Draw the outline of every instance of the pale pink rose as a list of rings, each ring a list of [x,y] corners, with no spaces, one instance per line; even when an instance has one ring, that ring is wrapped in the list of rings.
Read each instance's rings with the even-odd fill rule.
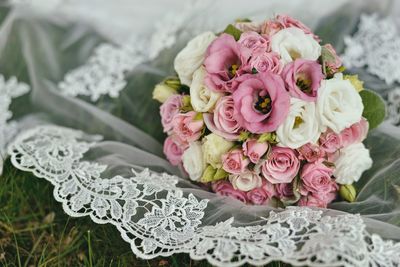
[[[233,92],[236,88],[237,84],[235,81],[236,78],[247,71],[248,66],[246,65],[251,54],[251,50],[243,46],[236,42],[232,35],[222,34],[212,42],[208,48],[205,58],[204,65],[206,69],[207,73],[205,80],[206,87],[218,92]]]
[[[267,142],[260,143],[255,139],[250,139],[245,142],[244,142],[242,147],[243,149],[244,154],[248,157],[252,163],[258,163],[261,157],[269,150],[270,146]]]
[[[246,194],[246,193],[239,190],[235,190],[230,182],[223,180],[219,180],[221,181],[214,182],[212,185],[212,190],[219,195],[224,196],[226,196],[234,198],[245,203],[249,202],[248,201]]]
[[[167,137],[164,143],[163,151],[170,163],[175,166],[179,165],[182,161],[182,156],[184,151],[187,147],[187,145],[182,143],[176,136],[171,136]]]
[[[324,48],[326,48],[332,56],[333,60],[330,60],[326,61],[326,64],[328,68],[334,72],[336,72],[342,65],[342,61],[340,57],[337,54],[335,50],[331,44],[326,44],[325,43]]]
[[[274,20],[266,20],[261,26],[261,34],[263,34],[267,36],[271,36],[278,32],[279,31],[283,29],[283,26],[278,22]]]
[[[302,183],[300,193],[303,195],[307,195],[310,193],[317,195],[317,193],[320,197],[331,192],[337,191],[338,187],[335,181],[331,178],[333,173],[333,169],[328,167],[322,163],[322,159],[318,161],[313,163],[308,163],[304,165],[301,171],[300,176]]]
[[[261,24],[256,22],[235,22],[234,25],[236,28],[243,32],[248,32],[250,31],[259,33],[261,30]]]
[[[239,40],[238,41],[239,44],[251,50],[253,56],[257,54],[262,54],[269,50],[269,40],[265,39],[259,34],[256,32],[246,32],[242,33]]]
[[[285,89],[281,77],[272,73],[260,73],[256,75],[249,74],[239,77],[240,83],[237,89],[232,95],[234,102],[234,117],[242,127],[253,133],[262,134],[262,133],[275,131],[283,122],[286,118],[289,112],[290,103],[290,99],[289,95]]]
[[[265,34],[269,36],[273,35],[279,31],[286,28],[298,28],[302,30],[305,34],[311,34],[315,40],[319,42],[320,38],[313,33],[310,28],[305,25],[301,22],[289,16],[285,15],[277,15],[274,19],[270,20],[266,20],[261,26],[261,34]]]
[[[326,194],[325,195],[323,198],[318,197],[320,196],[311,194],[306,196],[301,197],[301,198],[297,204],[299,205],[297,206],[319,207],[320,208],[327,208],[327,205],[333,201],[336,197],[336,193],[332,192]]]
[[[235,149],[230,151],[222,156],[222,161],[223,165],[222,167],[226,172],[234,174],[239,174],[245,172],[246,169],[249,163],[249,159],[245,158],[241,149]]]
[[[261,187],[262,185],[262,180],[260,176],[256,173],[252,172],[246,172],[244,173],[231,175],[230,174],[229,179],[234,189],[247,192],[255,188]]]
[[[271,183],[265,179],[262,180],[262,185],[261,187],[267,195],[269,199],[273,198],[273,197],[277,196],[277,194],[275,186]]]
[[[339,149],[343,147],[341,136],[332,131],[333,130],[328,129],[325,133],[321,134],[319,141],[320,143],[320,147],[325,153],[330,154],[335,152]]]
[[[287,15],[284,15],[280,14],[282,15],[277,15],[275,19],[282,27],[283,28],[290,28],[292,27],[301,29],[304,33],[309,34],[311,34],[316,41],[320,41],[320,38],[313,33],[309,27],[308,27],[298,20],[295,19]]]
[[[363,118],[358,122],[345,129],[339,134],[341,138],[343,146],[345,147],[351,144],[358,143],[362,142],[367,136],[369,127],[369,125],[366,119]]]
[[[299,159],[308,161],[309,162],[314,162],[320,159],[321,158],[325,157],[325,151],[315,144],[307,143],[309,144],[304,145],[298,149],[299,155],[300,153]]]
[[[279,184],[276,184],[275,187],[276,193],[278,198],[281,199],[290,198],[294,196],[293,187],[293,183],[283,183]]]
[[[276,74],[280,74],[282,72],[283,66],[280,60],[280,58],[278,54],[274,52],[269,52],[271,53],[263,53],[251,58],[249,63],[251,68],[256,70],[256,71],[260,73],[265,72],[271,72]]]
[[[294,61],[289,63],[285,67],[282,72],[282,76],[285,82],[286,87],[292,97],[296,97],[305,101],[314,102],[316,101],[321,82],[325,75],[322,72],[322,66],[318,63],[316,61],[303,59],[298,59]]]
[[[300,166],[300,162],[294,150],[284,147],[280,147],[276,146],[271,148],[272,150],[268,157],[266,161],[262,163],[261,170],[263,175],[267,180],[273,184],[284,183],[288,183],[292,182],[294,178],[297,174],[299,170]]]
[[[203,113],[204,121],[208,129],[214,133],[219,135],[230,141],[237,140],[240,134],[243,130],[236,119],[234,117],[234,104],[232,96],[224,96],[219,99],[216,104],[213,114]]]
[[[248,192],[247,193],[247,197],[249,201],[253,204],[258,205],[263,205],[267,203],[269,199],[268,194],[261,188],[256,188]]]
[[[161,122],[163,126],[163,130],[167,133],[171,131],[173,127],[173,119],[175,115],[179,114],[179,111],[183,104],[182,100],[184,96],[175,94],[171,96],[160,106],[160,108]]]
[[[189,111],[191,112],[183,113],[176,114],[173,120],[173,130],[176,135],[182,140],[189,143],[197,140],[200,138],[202,130],[204,125],[203,120],[195,120],[195,117],[197,113],[193,111]]]

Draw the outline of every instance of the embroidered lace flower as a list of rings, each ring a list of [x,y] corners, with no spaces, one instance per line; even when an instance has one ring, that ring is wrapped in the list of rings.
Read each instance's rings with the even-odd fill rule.
[[[379,18],[377,14],[367,15],[362,15],[358,30],[354,35],[345,37],[345,42],[346,48],[342,59],[345,66],[349,68],[354,67],[366,67],[369,73],[376,75],[390,85],[396,82],[400,82],[400,68],[398,68],[398,60],[400,57],[400,42],[399,33],[395,26],[395,22],[390,18]]]
[[[0,73],[0,175],[2,172],[3,164],[3,160],[6,156],[6,146],[17,133],[18,126],[17,122],[13,121],[9,121],[12,117],[12,113],[9,109],[13,98],[16,98],[26,93],[30,90],[28,85],[24,83],[19,83],[15,77],[12,77],[7,80]]]
[[[279,212],[270,212],[269,217],[259,218],[260,224],[252,226],[235,226],[235,219],[222,220],[214,225],[202,225],[202,219],[208,215],[208,199],[198,200],[192,193],[186,194],[176,186],[178,177],[153,172],[147,169],[141,171],[133,169],[130,177],[116,176],[110,178],[102,177],[108,166],[97,162],[83,160],[84,154],[95,147],[100,139],[100,136],[90,136],[80,131],[56,126],[42,126],[25,131],[19,135],[9,148],[12,164],[21,170],[33,172],[37,177],[44,178],[54,185],[54,197],[61,202],[66,213],[75,217],[88,215],[97,223],[110,223],[116,226],[124,240],[130,243],[134,253],[145,259],[185,252],[195,260],[206,259],[212,264],[219,266],[238,266],[245,263],[261,265],[278,260],[297,265],[324,266],[377,266],[381,264],[388,266],[395,266],[400,263],[400,244],[382,240],[378,235],[368,233],[365,224],[359,215],[338,215],[334,217],[326,216],[322,212],[304,207],[292,207]]]

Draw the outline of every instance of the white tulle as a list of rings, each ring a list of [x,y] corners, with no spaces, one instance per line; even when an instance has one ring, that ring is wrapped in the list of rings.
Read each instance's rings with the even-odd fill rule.
[[[243,3],[233,8],[231,0],[183,7],[173,0],[167,9],[148,10],[153,14],[149,18],[128,16],[116,20],[95,24],[97,31],[103,33],[101,37],[85,25],[73,23],[72,0],[67,9],[60,9],[61,1],[51,0],[53,8],[41,8],[41,1],[29,1],[41,15],[32,12],[18,0],[13,0],[16,6],[0,29],[0,65],[18,58],[23,67],[14,70],[4,69],[6,77],[16,76],[30,85],[32,91],[26,96],[27,87],[18,94],[21,105],[0,104],[15,114],[22,131],[7,148],[12,164],[18,169],[31,172],[37,177],[46,179],[54,185],[54,196],[69,216],[89,216],[97,223],[109,223],[118,228],[123,239],[130,243],[133,253],[145,259],[185,252],[195,259],[206,259],[216,266],[238,266],[245,263],[260,265],[278,260],[296,265],[325,266],[399,266],[400,260],[400,208],[398,200],[398,185],[400,181],[400,130],[387,122],[369,135],[365,145],[371,149],[374,165],[360,180],[357,198],[354,203],[336,202],[328,209],[292,208],[282,209],[266,206],[249,206],[230,198],[218,196],[185,179],[179,169],[173,167],[163,158],[161,142],[164,138],[158,113],[158,104],[151,100],[151,90],[165,75],[173,73],[173,58],[186,41],[201,30],[217,30],[238,17],[267,17],[274,11],[283,11],[278,1],[255,1],[253,6]],[[308,17],[308,22],[315,26],[318,20],[309,14],[327,15],[347,1],[338,1],[324,9],[307,0],[299,1],[288,9],[292,15],[298,13],[300,18]],[[79,16],[84,17],[84,7],[91,7],[88,2],[76,1]],[[9,114],[0,128],[0,134],[10,122]],[[96,11],[88,20],[99,20],[101,12]],[[133,34],[127,34],[127,21],[132,22]],[[139,16],[146,4],[142,3],[134,13]],[[231,10],[223,13],[227,1]],[[150,22],[159,19],[157,26]]]
[[[83,160],[83,154],[95,147],[99,136],[89,136],[80,131],[54,126],[42,126],[24,131],[8,149],[13,165],[21,170],[33,172],[35,176],[46,179],[54,185],[54,196],[62,204],[66,213],[75,217],[89,215],[96,223],[111,223],[117,227],[126,241],[130,243],[133,251],[143,258],[152,258],[161,255],[165,256],[180,252],[188,252],[193,259],[207,259],[212,263],[219,266],[237,266],[247,262],[256,265],[265,264],[274,260],[279,260],[297,265],[303,264],[317,266],[395,266],[399,263],[400,253],[400,244],[382,240],[378,235],[367,233],[365,224],[359,215],[339,215],[332,217],[308,208],[289,208],[280,212],[271,211],[267,218],[259,218],[260,222],[253,226],[233,226],[234,218],[222,220],[214,225],[202,225],[202,218],[207,217],[212,210],[207,208],[209,199],[199,199],[190,193],[186,195],[176,185],[180,178],[164,174],[159,174],[146,169],[139,171],[132,169],[132,173],[126,177],[121,176],[105,177],[103,174],[109,166],[95,162]]]
[[[2,174],[3,166],[3,159],[7,157],[6,151],[6,147],[8,144],[17,133],[18,129],[18,123],[15,121],[11,121],[12,115],[10,108],[11,103],[13,98],[16,98],[22,95],[27,93],[29,90],[29,86],[24,83],[19,83],[15,77],[11,77],[10,79],[6,80],[4,76],[0,74],[0,175]]]

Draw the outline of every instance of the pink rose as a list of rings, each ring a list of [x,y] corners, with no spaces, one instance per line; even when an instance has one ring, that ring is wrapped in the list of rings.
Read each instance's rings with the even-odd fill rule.
[[[172,165],[176,166],[180,164],[182,160],[182,155],[184,151],[187,147],[188,146],[184,144],[175,136],[170,136],[168,137],[167,137],[164,143],[163,151],[169,161]]]
[[[262,72],[271,72],[276,74],[280,74],[282,71],[282,66],[279,55],[278,54],[274,52],[269,52],[271,53],[264,53],[251,58],[249,63],[251,68],[257,70],[257,72],[261,73]]]
[[[289,148],[276,146],[272,148],[271,153],[266,161],[262,164],[261,169],[263,175],[267,180],[273,184],[284,183],[290,183],[298,173],[300,166],[300,162],[295,153],[295,151]]]
[[[203,127],[203,120],[195,120],[195,115],[196,117],[197,113],[193,111],[189,111],[191,112],[183,113],[176,114],[173,120],[173,130],[178,137],[182,140],[189,143],[197,140],[200,138]]]
[[[267,36],[271,36],[278,32],[279,31],[283,29],[283,26],[278,22],[274,20],[266,20],[261,26],[261,34],[263,34]]]
[[[246,169],[249,163],[248,159],[243,156],[242,150],[238,149],[234,149],[223,155],[222,158],[223,165],[222,167],[226,172],[234,174],[238,174],[243,173]]]
[[[309,194],[311,195],[304,196],[301,198],[297,204],[299,205],[297,206],[305,206],[312,207],[327,208],[327,205],[333,201],[336,197],[336,193],[332,192],[329,193],[328,193],[322,198],[321,198],[317,195]]]
[[[290,28],[292,27],[301,29],[304,33],[309,34],[311,34],[316,41],[320,41],[319,37],[314,34],[309,27],[308,27],[298,20],[295,19],[287,15],[284,15],[280,14],[282,15],[277,15],[275,19],[282,27],[283,28]]]
[[[216,104],[213,114],[203,113],[204,121],[208,129],[214,133],[219,135],[230,141],[237,140],[240,134],[243,130],[237,121],[234,117],[234,104],[232,96],[224,96],[219,99]]]
[[[292,97],[300,98],[305,101],[315,102],[317,97],[317,92],[320,87],[320,83],[324,77],[321,65],[316,62],[317,61],[302,59],[298,59],[294,61],[287,64],[283,70],[282,75],[285,82],[286,87]]]
[[[261,188],[262,188],[265,193],[266,193],[268,198],[270,199],[276,196],[277,196],[277,194],[275,186],[269,182],[267,180],[263,179]]]
[[[313,33],[310,28],[309,28],[301,22],[289,16],[285,15],[277,15],[274,19],[265,21],[261,26],[261,34],[265,34],[269,36],[273,35],[279,31],[286,28],[296,28],[300,29],[306,34],[311,34],[315,40],[319,42],[320,38]]]
[[[268,143],[266,142],[261,143],[259,142],[255,139],[250,139],[245,142],[244,142],[242,147],[243,147],[244,154],[248,157],[252,163],[258,163],[261,157],[268,151],[270,147]]]
[[[281,184],[276,184],[275,187],[276,193],[278,198],[281,199],[290,198],[294,196],[293,187],[293,183],[279,183]]]
[[[339,149],[343,147],[342,142],[340,135],[336,134],[336,133],[329,129],[324,133],[322,134],[321,135],[319,140],[321,149],[325,151],[328,155],[329,154],[336,152]]]
[[[243,32],[248,32],[250,31],[259,33],[261,30],[261,24],[260,24],[256,22],[237,22],[233,25],[238,29]]]
[[[247,199],[246,193],[241,191],[237,190],[234,189],[230,182],[223,180],[219,180],[221,181],[214,182],[212,185],[212,190],[218,194],[218,195],[231,197],[236,199],[245,203],[247,203],[248,200]]]
[[[257,205],[261,205],[266,204],[266,203],[269,199],[268,194],[261,188],[256,188],[248,192],[247,193],[247,197],[249,201],[253,204]]]
[[[322,163],[322,159],[318,161],[313,163],[308,163],[303,166],[300,176],[302,183],[301,190],[301,194],[306,195],[310,193],[317,195],[319,195],[319,198],[325,194],[337,191],[338,187],[336,183],[331,177],[333,173],[333,170]]]
[[[337,54],[335,50],[331,44],[326,44],[325,43],[324,48],[328,50],[329,54],[332,56],[333,60],[330,60],[326,61],[326,66],[331,70],[334,72],[338,72],[337,71],[342,65],[342,61],[341,59]]]
[[[234,80],[240,75],[244,73],[247,66],[246,65],[251,54],[251,50],[238,44],[232,36],[226,33],[222,34],[212,42],[208,48],[205,58],[204,65],[206,69],[207,73],[205,80],[205,83],[207,87],[218,92],[233,92],[236,88],[237,85]]]
[[[307,143],[309,144],[304,145],[298,149],[299,155],[300,153],[299,159],[308,161],[309,162],[314,162],[325,156],[325,151],[315,144]]]
[[[173,126],[173,120],[174,116],[178,114],[180,109],[184,103],[182,101],[184,96],[175,94],[171,96],[160,106],[161,123],[162,122],[164,132],[168,133],[172,130]]]
[[[232,95],[235,109],[234,116],[241,126],[253,133],[262,134],[262,133],[275,131],[278,127],[286,118],[289,112],[290,100],[289,95],[284,88],[283,82],[280,76],[270,73],[260,73],[256,75],[250,74],[239,77],[240,83],[237,89]]]
[[[342,141],[343,146],[345,147],[351,144],[358,143],[362,142],[366,137],[368,133],[369,125],[366,119],[363,118],[358,122],[345,129],[339,134]]]
[[[269,40],[265,39],[259,34],[256,32],[245,32],[243,33],[242,33],[239,40],[238,41],[239,44],[247,48],[252,52],[252,57],[256,54],[262,54],[269,50]]]

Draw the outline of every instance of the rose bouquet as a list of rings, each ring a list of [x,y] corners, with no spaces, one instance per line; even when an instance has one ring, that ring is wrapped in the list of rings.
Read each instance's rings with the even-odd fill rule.
[[[154,89],[153,97],[162,103],[160,110],[164,132],[168,135],[164,144],[164,153],[171,164],[182,167],[191,180],[205,184],[216,193],[233,197],[246,203],[257,204],[275,204],[325,207],[335,199],[354,200],[356,193],[353,183],[359,180],[363,172],[372,166],[369,150],[361,143],[366,137],[369,129],[378,126],[385,108],[377,95],[363,88],[363,83],[354,75],[344,75],[341,61],[331,44],[321,44],[321,40],[305,25],[289,16],[279,15],[272,19],[259,23],[243,20],[230,25],[221,33],[205,32],[193,38],[175,58],[174,65],[178,77],[168,77]]]

